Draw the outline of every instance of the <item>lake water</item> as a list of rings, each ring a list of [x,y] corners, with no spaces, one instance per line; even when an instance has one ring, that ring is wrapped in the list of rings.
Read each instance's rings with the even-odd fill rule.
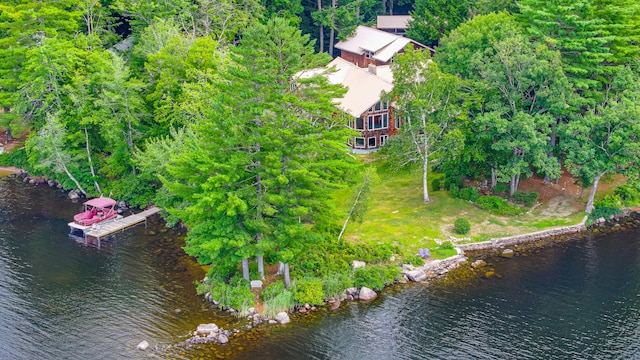
[[[26,184],[14,179],[0,178],[0,346],[0,359],[201,359],[218,358],[243,359],[559,359],[640,359],[640,230],[632,229],[601,236],[583,234],[573,240],[511,259],[491,259],[490,264],[499,276],[490,279],[476,278],[454,283],[399,286],[391,289],[370,304],[345,304],[338,312],[322,311],[295,316],[291,325],[260,326],[232,337],[229,345],[206,344],[188,348],[174,347],[201,323],[214,322],[226,328],[242,327],[244,322],[213,312],[195,293],[193,282],[205,276],[203,270],[181,251],[183,233],[165,229],[158,220],[147,228],[138,226],[96,246],[89,246],[68,236],[67,221],[82,208],[58,191]],[[144,339],[153,347],[145,352],[137,350],[136,345]]]

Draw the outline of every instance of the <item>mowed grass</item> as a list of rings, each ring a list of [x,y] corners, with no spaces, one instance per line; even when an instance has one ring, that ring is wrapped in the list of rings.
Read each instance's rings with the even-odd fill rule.
[[[375,161],[367,165],[375,167],[380,180],[372,189],[368,204],[368,209],[361,223],[350,221],[343,236],[345,240],[353,243],[382,244],[390,243],[399,246],[405,255],[417,254],[419,248],[436,249],[439,243],[450,240],[450,235],[459,238],[461,242],[485,241],[491,238],[510,236],[532,232],[547,228],[577,224],[583,219],[583,213],[578,209],[566,209],[560,217],[550,214],[543,215],[544,203],[526,214],[511,217],[497,216],[478,208],[473,204],[463,200],[452,198],[447,191],[434,191],[429,184],[431,202],[423,203],[422,177],[420,172],[403,170],[398,172],[388,168],[380,161]],[[341,222],[345,220],[353,201],[355,189],[338,190],[334,195],[334,203],[343,216]],[[471,232],[466,235],[458,235],[454,233],[453,224],[458,217],[465,217],[471,222]],[[428,180],[442,175],[431,173]]]

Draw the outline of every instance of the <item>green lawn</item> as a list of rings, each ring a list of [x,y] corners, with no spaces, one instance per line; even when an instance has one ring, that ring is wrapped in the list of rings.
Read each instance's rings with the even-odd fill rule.
[[[511,236],[540,230],[546,228],[580,223],[583,217],[583,212],[564,203],[554,204],[543,204],[526,214],[510,217],[493,215],[465,201],[452,198],[447,191],[430,191],[431,203],[422,203],[422,182],[421,173],[404,171],[397,172],[387,169],[383,166],[376,166],[380,181],[372,190],[367,212],[362,223],[350,222],[343,236],[347,241],[374,244],[391,243],[400,246],[405,254],[416,254],[419,248],[435,249],[440,242],[449,240],[449,236],[466,237],[471,239],[461,241],[483,241],[495,237]],[[343,189],[335,193],[334,200],[337,207],[346,218],[353,196],[353,189]],[[456,235],[453,230],[454,219],[464,216],[471,222],[471,231],[467,236]],[[381,165],[381,161],[374,161],[367,166]],[[430,179],[441,174],[430,174]]]

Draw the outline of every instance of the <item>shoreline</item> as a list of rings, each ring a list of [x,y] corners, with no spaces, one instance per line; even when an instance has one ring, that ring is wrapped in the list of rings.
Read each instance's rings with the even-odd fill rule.
[[[0,176],[7,176],[20,174],[23,170],[13,166],[4,167],[6,166],[0,166]]]

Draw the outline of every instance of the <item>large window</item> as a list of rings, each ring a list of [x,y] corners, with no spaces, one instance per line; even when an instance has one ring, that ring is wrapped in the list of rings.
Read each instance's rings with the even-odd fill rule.
[[[365,148],[365,138],[361,137],[355,137],[354,140],[355,148]]]
[[[364,121],[362,117],[360,117],[355,119],[355,129],[360,130],[364,130]]]
[[[394,123],[396,129],[399,129],[402,122],[402,116],[397,113],[396,113],[394,117],[395,123],[395,125]]]
[[[388,135],[381,135],[380,138],[380,146],[384,146],[386,143],[388,139]]]
[[[386,113],[380,113],[382,114],[369,115],[368,118],[368,129],[371,130],[380,129],[384,129],[388,128],[388,114]]]
[[[371,148],[375,148],[376,146],[376,138],[374,137],[369,137],[368,140],[368,147]]]
[[[388,110],[389,106],[388,107],[388,102],[384,101],[385,102],[381,101],[378,102],[367,111],[372,112],[384,111]]]

